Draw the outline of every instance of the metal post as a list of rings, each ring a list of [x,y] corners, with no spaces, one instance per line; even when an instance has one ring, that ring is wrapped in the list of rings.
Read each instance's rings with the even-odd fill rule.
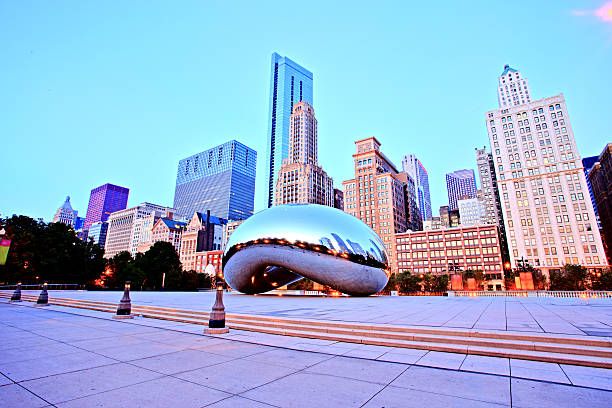
[[[18,282],[15,290],[11,297],[10,301],[8,302],[21,302],[21,287],[22,283],[20,282]]]
[[[48,300],[48,290],[47,292],[48,283],[44,282],[42,290],[39,296],[35,305],[36,306],[47,306],[49,305]]]
[[[130,281],[126,281],[125,285],[124,290],[123,298],[121,299],[116,313],[113,317],[115,319],[129,319],[134,317],[131,314],[131,310],[130,287]]]
[[[223,334],[229,332],[229,328],[225,326],[225,308],[223,302],[223,285],[221,276],[217,273],[216,285],[217,289],[215,302],[213,306],[212,311],[210,315],[209,324],[208,328],[203,329],[205,334]]]

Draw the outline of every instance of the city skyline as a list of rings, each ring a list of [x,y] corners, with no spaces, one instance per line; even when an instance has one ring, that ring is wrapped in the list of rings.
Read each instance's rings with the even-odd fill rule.
[[[437,35],[414,46],[413,55],[425,60],[425,64],[384,65],[370,62],[370,54],[383,57],[419,30],[429,32],[426,24],[449,24],[449,31],[459,22],[452,21],[453,5],[443,14],[421,6],[413,9],[383,7],[372,14],[377,29],[362,38],[357,28],[371,17],[357,6],[353,20],[323,21],[311,41],[301,44],[272,35],[285,29],[285,23],[249,40],[245,46],[231,47],[239,38],[230,36],[222,43],[232,51],[223,51],[201,38],[219,26],[203,27],[195,21],[205,11],[212,16],[222,16],[226,9],[194,9],[191,17],[183,10],[173,11],[182,22],[172,40],[163,40],[167,26],[133,57],[129,57],[139,42],[127,37],[120,48],[107,47],[133,28],[114,20],[118,32],[106,40],[107,28],[95,24],[85,38],[73,37],[74,24],[93,25],[88,19],[75,23],[81,15],[111,16],[95,5],[85,5],[60,15],[42,5],[40,14],[58,17],[45,26],[26,5],[2,5],[1,10],[14,18],[0,29],[9,42],[6,59],[12,62],[0,68],[7,96],[0,106],[9,118],[0,125],[0,133],[8,135],[6,148],[14,153],[4,158],[5,184],[0,210],[2,217],[17,213],[50,219],[64,196],[71,195],[74,209],[85,214],[89,190],[108,181],[131,189],[129,207],[147,201],[171,206],[175,162],[190,154],[235,138],[259,152],[258,173],[263,176],[269,90],[269,57],[274,50],[306,66],[317,79],[315,109],[322,124],[321,138],[335,141],[321,145],[319,162],[338,183],[351,177],[350,155],[355,140],[375,135],[398,167],[404,154],[414,153],[428,166],[433,209],[445,203],[444,174],[455,168],[475,168],[473,149],[486,143],[486,131],[481,114],[497,106],[497,94],[492,88],[506,63],[529,77],[533,100],[563,92],[568,105],[581,157],[597,155],[610,132],[610,102],[605,93],[605,67],[610,65],[610,56],[603,52],[610,38],[610,25],[592,16],[574,16],[569,1],[553,12],[542,5],[516,25],[516,44],[489,50],[495,40],[484,39],[475,31],[461,32],[457,25],[457,38],[450,41]],[[60,138],[67,142],[77,157],[86,144],[88,161],[105,163],[96,170],[75,171],[75,163],[48,142]],[[565,55],[531,46],[531,36],[546,34],[566,43]],[[483,21],[502,23],[507,18],[493,5],[463,19],[461,25]],[[440,113],[425,107],[448,95],[464,95],[463,102],[444,112],[445,121],[437,119]],[[410,12],[425,19],[397,34],[398,19]],[[126,5],[126,13],[150,35],[154,27],[136,16],[137,7]],[[358,35],[339,54],[336,46],[341,30]],[[199,49],[213,52],[211,57],[230,62],[222,67],[194,54]],[[257,180],[255,212],[264,208],[261,178]],[[18,171],[18,159],[27,154],[34,160],[30,170]],[[159,163],[160,147],[175,138],[181,141],[162,151],[165,163]],[[329,7],[330,16],[340,16],[342,6]],[[66,35],[73,39],[75,48],[63,48]],[[347,63],[355,73],[337,67],[340,60]],[[458,81],[449,73],[460,69],[463,79]],[[461,54],[451,49],[455,41],[461,41]],[[27,26],[39,27],[27,35],[21,32]],[[155,57],[160,40],[164,58]],[[584,9],[597,9],[602,2],[593,2]],[[185,73],[185,79],[177,82],[177,70]],[[154,16],[160,9],[152,6],[147,15]],[[235,23],[245,24],[246,16],[239,15]],[[579,63],[567,64],[568,54]],[[172,49],[176,39],[186,42]],[[223,85],[223,93],[210,94]],[[361,119],[352,122],[344,119],[348,116]],[[107,145],[119,147],[110,154]],[[283,17],[281,10],[269,18]],[[100,65],[102,57],[111,61]]]

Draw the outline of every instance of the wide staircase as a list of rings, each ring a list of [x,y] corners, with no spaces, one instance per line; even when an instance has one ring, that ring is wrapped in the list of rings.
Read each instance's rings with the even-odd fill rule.
[[[508,331],[414,326],[401,326],[314,320],[307,319],[299,320],[257,315],[226,314],[226,324],[232,329],[280,335],[353,343],[478,355],[510,358],[605,368],[612,368],[612,340],[606,337]],[[208,325],[209,313],[204,311],[137,305],[132,304],[132,314],[150,318],[202,325]],[[112,303],[60,298],[50,298],[49,302],[53,305],[115,313],[117,308],[117,303]],[[37,296],[23,293],[22,300],[29,302],[36,302]],[[11,293],[2,292],[0,298],[10,299]]]

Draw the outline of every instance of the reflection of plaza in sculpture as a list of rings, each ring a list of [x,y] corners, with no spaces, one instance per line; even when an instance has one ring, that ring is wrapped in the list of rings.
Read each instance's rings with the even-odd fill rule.
[[[242,223],[229,238],[223,258],[223,271],[226,282],[233,288],[244,293],[262,293],[294,282],[304,277],[351,295],[365,296],[377,293],[384,288],[388,279],[388,259],[384,245],[378,236],[364,223],[352,216],[334,208],[311,204],[298,205],[281,205],[259,212]]]

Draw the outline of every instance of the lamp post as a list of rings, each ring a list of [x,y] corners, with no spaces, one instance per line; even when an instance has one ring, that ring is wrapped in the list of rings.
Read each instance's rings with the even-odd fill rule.
[[[47,306],[49,305],[48,300],[48,290],[47,292],[48,283],[44,282],[42,290],[39,296],[35,305],[36,306]]]
[[[216,277],[216,298],[210,315],[208,328],[203,329],[205,334],[223,334],[229,332],[229,328],[225,324],[225,308],[223,302],[223,278],[221,272],[217,272]]]
[[[133,318],[131,311],[130,287],[131,282],[127,280],[125,283],[123,296],[118,306],[116,313],[113,317],[115,319],[129,319]]]
[[[10,302],[9,300],[10,303],[17,302],[21,302],[21,288],[22,282],[18,282],[15,290],[11,297]]]

